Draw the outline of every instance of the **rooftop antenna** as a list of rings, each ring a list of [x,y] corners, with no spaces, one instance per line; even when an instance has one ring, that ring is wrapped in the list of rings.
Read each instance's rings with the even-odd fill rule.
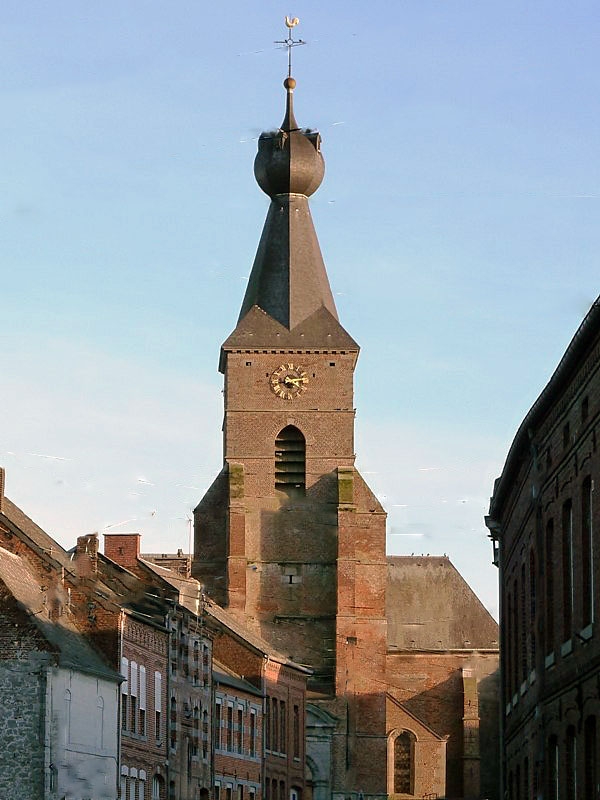
[[[295,40],[292,35],[292,31],[299,23],[299,18],[297,17],[285,16],[285,24],[287,28],[287,37],[283,40],[275,41],[275,43],[287,48],[288,54],[288,77],[292,77],[292,49],[297,46],[306,44],[306,41],[301,39]]]

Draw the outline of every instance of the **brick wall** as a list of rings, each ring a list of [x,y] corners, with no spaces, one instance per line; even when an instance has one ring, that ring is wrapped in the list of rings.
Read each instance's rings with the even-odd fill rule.
[[[555,382],[553,397],[544,415],[530,425],[527,444],[521,446],[520,461],[494,520],[500,530],[502,579],[501,616],[504,685],[502,700],[505,736],[505,786],[515,794],[520,791],[523,797],[546,788],[555,758],[549,754],[557,743],[560,792],[572,781],[575,770],[590,783],[598,780],[586,772],[592,749],[596,760],[600,759],[600,749],[585,732],[600,723],[597,687],[600,640],[596,622],[600,614],[600,595],[594,588],[600,561],[600,507],[595,489],[600,475],[600,455],[597,438],[600,419],[600,342],[597,334],[568,377],[559,384]],[[573,747],[576,757],[568,756],[568,747]],[[572,735],[576,744],[566,745]]]

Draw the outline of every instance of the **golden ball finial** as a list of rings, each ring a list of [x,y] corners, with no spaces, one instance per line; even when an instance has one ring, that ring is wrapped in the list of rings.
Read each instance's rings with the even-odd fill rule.
[[[296,81],[293,77],[289,76],[284,80],[283,84],[285,89],[288,90],[294,90],[296,86]]]

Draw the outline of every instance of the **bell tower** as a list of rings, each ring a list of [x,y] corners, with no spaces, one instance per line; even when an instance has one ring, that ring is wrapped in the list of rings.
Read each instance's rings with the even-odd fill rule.
[[[259,187],[270,197],[270,204],[237,324],[221,347],[220,370],[224,376],[223,468],[195,510],[195,549],[193,574],[204,583],[208,594],[250,626],[280,652],[313,669],[312,689],[328,703],[328,711],[339,717],[346,737],[361,730],[365,738],[352,744],[346,739],[346,755],[339,754],[339,782],[355,781],[365,792],[373,781],[372,758],[385,759],[385,737],[380,740],[385,723],[384,694],[386,635],[385,602],[386,569],[384,511],[355,468],[353,378],[360,347],[340,324],[307,200],[322,183],[324,172],[320,133],[299,128],[292,107],[296,82],[289,74],[284,82],[287,108],[280,129],[260,135],[254,170]],[[355,745],[360,754],[353,760],[351,753]]]

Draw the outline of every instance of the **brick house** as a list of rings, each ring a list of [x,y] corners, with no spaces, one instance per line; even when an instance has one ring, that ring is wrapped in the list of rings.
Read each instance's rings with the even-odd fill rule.
[[[212,691],[211,678],[212,642],[204,617],[201,588],[197,581],[146,561],[140,555],[140,535],[136,533],[104,535],[104,562],[111,564],[112,571],[130,572],[146,590],[144,597],[146,607],[150,601],[158,605],[156,625],[162,648],[154,668],[155,738],[149,737],[161,750],[169,800],[198,800],[207,796],[212,783],[212,748],[210,738],[212,719]],[[139,739],[139,731],[123,730],[123,744],[131,737],[130,746]],[[158,693],[161,697],[159,713]],[[136,702],[132,696],[128,702]]]
[[[214,737],[214,800],[261,800],[263,792],[263,691],[215,660],[213,664],[213,680],[215,704]]]
[[[549,381],[517,431],[502,472],[495,484],[486,523],[495,546],[495,560],[499,568],[501,603],[503,763],[504,787],[511,800],[530,798],[597,800],[600,756],[597,727],[600,716],[600,638],[597,621],[599,617],[600,511],[594,485],[600,478],[600,458],[597,441],[600,412],[600,297],[592,306]]]
[[[97,535],[79,537],[75,548],[68,553],[4,495],[4,474],[2,470],[0,484],[0,545],[29,563],[36,576],[46,586],[47,604],[54,615],[64,614],[112,668],[122,675],[118,714],[120,734],[119,800],[166,800],[174,797],[180,773],[180,760],[168,758],[183,749],[186,753],[185,769],[187,778],[187,743],[184,731],[189,726],[194,737],[196,730],[193,712],[189,725],[177,726],[171,720],[172,685],[175,679],[171,674],[171,623],[177,625],[179,590],[142,565],[130,564],[135,570],[122,566],[99,552]],[[197,758],[191,751],[194,781],[189,781],[189,794],[182,787],[178,798],[204,796],[211,781],[209,758]],[[210,682],[205,653],[202,683],[191,690],[202,695],[205,710],[210,711]],[[117,553],[123,560],[128,561],[127,542],[117,544]],[[189,696],[181,699],[182,717],[187,720],[184,709]],[[209,724],[206,719],[200,735],[206,737]],[[198,747],[199,753],[211,750],[207,745]],[[192,671],[188,682],[193,683],[196,673]],[[191,626],[199,624],[196,614],[189,614],[196,620]],[[134,553],[137,539],[131,542]]]
[[[251,630],[235,615],[206,600],[207,624],[214,629],[213,651],[215,660],[230,672],[237,675],[261,693],[263,705],[263,729],[257,740],[262,742],[261,757],[262,761],[260,797],[271,800],[293,797],[297,800],[302,800],[306,792],[305,771],[306,710],[307,682],[311,671],[274,650],[272,646]],[[215,721],[217,732],[227,727],[227,720],[222,717],[220,725]],[[227,745],[220,750],[228,752]]]

